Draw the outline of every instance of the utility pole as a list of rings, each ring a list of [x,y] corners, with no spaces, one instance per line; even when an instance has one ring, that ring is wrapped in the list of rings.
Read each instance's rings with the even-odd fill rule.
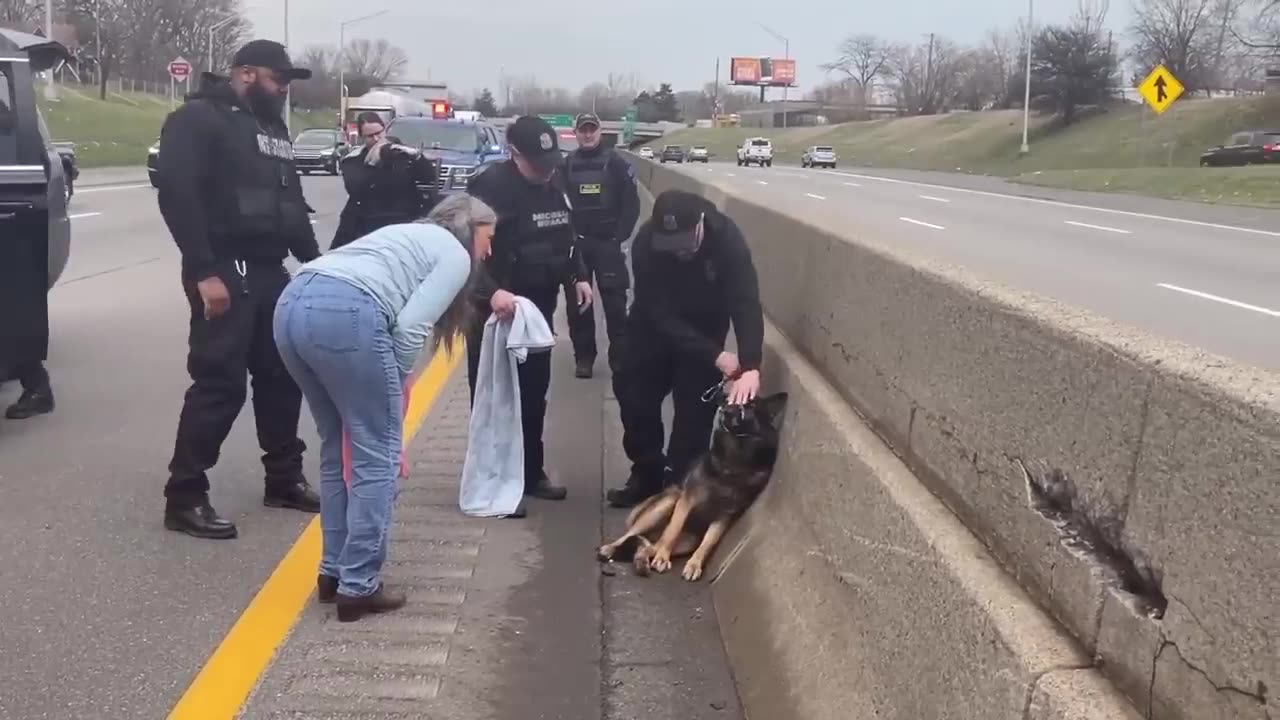
[[[53,41],[53,25],[52,0],[45,0],[45,36],[47,41]],[[55,99],[57,96],[56,79],[56,66],[49,71],[49,81],[45,88],[45,96],[49,99]]]
[[[292,139],[291,126],[291,117],[292,113],[291,104],[291,83],[286,88],[286,100],[284,112],[284,121],[287,133],[290,139]],[[289,43],[289,0],[283,0],[284,24],[284,45],[287,51]]]
[[[932,62],[934,49],[935,35],[932,31],[929,35],[929,40],[925,73],[924,85],[922,89],[922,105],[920,109],[921,114],[925,111],[926,106],[931,104],[933,91],[931,86],[931,82],[933,78],[933,67]]]
[[[1024,90],[1024,111],[1022,141],[1020,153],[1024,155],[1029,153],[1029,116],[1031,92],[1031,75],[1033,32],[1033,20],[1034,0],[1028,0],[1028,13],[1026,33],[1026,58]]]
[[[713,84],[711,110],[713,127],[718,127],[718,118],[720,114],[719,97],[719,76],[720,60],[717,55],[715,66],[715,72]]]

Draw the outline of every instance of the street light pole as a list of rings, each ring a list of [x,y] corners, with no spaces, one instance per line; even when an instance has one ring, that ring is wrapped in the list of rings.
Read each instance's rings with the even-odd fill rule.
[[[1024,95],[1024,112],[1022,136],[1021,154],[1026,154],[1030,152],[1029,141],[1029,116],[1031,92],[1031,76],[1033,33],[1033,20],[1034,0],[1028,0],[1028,15],[1026,33],[1026,61]]]
[[[215,32],[236,19],[235,15],[221,20],[210,27],[208,32],[207,63],[207,71],[211,73],[215,72],[214,61],[214,44]]]
[[[54,40],[52,31],[53,25],[52,0],[45,0],[45,34],[46,40],[51,42]],[[46,85],[45,94],[47,98],[52,99],[57,97],[55,66],[49,70],[49,83]]]
[[[286,88],[286,100],[284,112],[284,119],[287,135],[292,139],[291,126],[291,117],[292,113],[291,104],[291,82]],[[284,18],[283,43],[287,51],[289,41],[289,0],[284,0],[283,4]]]
[[[345,42],[345,29],[350,26],[382,15],[389,11],[384,9],[380,11],[348,20],[339,23],[339,42],[337,60],[339,67],[339,111],[338,125],[341,130],[345,126],[347,92],[345,82],[346,47]]]

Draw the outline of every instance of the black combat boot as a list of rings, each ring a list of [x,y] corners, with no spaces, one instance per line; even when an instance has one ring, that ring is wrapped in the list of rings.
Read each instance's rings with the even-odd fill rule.
[[[6,418],[13,420],[22,420],[53,412],[55,405],[54,397],[51,388],[47,385],[41,388],[24,389],[19,398],[15,403],[8,407],[5,414]]]
[[[581,379],[587,379],[593,377],[594,358],[578,358],[575,362],[575,377]]]
[[[662,491],[662,480],[657,481],[633,472],[629,477],[622,488],[614,488],[607,491],[606,498],[610,505],[617,508],[631,508]]]
[[[166,529],[187,534],[201,539],[231,539],[237,536],[237,528],[233,523],[220,517],[209,502],[207,496],[196,500],[170,499],[166,502],[164,521]]]
[[[288,482],[280,482],[274,481],[268,478],[264,498],[264,505],[268,507],[293,509],[310,513],[318,513],[320,509],[320,499],[318,495],[303,478],[292,479]]]
[[[531,483],[526,480],[524,495],[540,499],[557,501],[564,500],[567,496],[567,492],[566,488],[552,484],[546,474],[542,472],[535,481]]]

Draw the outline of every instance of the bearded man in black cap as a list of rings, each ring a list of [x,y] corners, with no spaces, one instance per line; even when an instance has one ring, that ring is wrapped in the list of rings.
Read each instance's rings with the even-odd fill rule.
[[[246,376],[252,376],[254,416],[265,469],[264,505],[318,513],[320,500],[302,475],[302,457],[305,447],[298,434],[302,394],[280,360],[272,334],[275,302],[291,277],[282,262],[289,253],[304,263],[320,255],[293,157],[293,149],[283,115],[290,82],[311,77],[311,71],[295,67],[283,45],[256,39],[235,53],[229,78],[205,72],[200,89],[168,116],[162,130],[158,161],[158,199],[160,211],[182,255],[181,277],[191,312],[187,367],[192,380],[180,415],[166,489],[165,527],[200,538],[235,538],[236,525],[220,517],[209,502],[207,471],[216,464],[222,446],[247,398]]]

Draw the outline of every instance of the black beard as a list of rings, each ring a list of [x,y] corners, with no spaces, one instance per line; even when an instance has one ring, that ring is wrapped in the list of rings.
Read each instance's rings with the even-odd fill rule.
[[[255,84],[249,87],[246,95],[246,99],[254,115],[263,121],[276,120],[282,120],[286,96],[269,92],[259,85]]]

